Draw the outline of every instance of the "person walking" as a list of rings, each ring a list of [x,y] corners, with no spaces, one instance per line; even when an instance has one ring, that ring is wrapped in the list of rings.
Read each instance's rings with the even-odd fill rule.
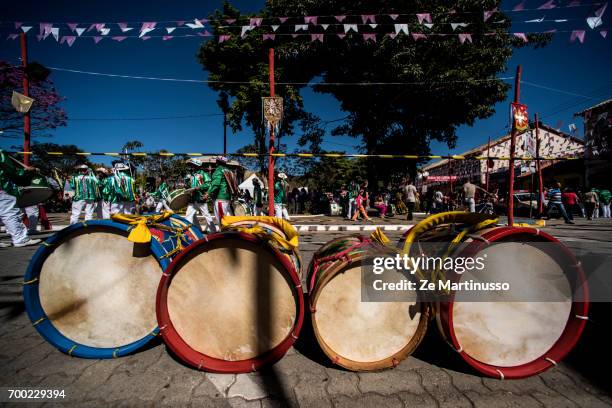
[[[119,188],[119,204],[120,212],[124,214],[134,214],[136,209],[136,195],[134,185],[134,180],[129,173],[130,167],[122,162],[119,162],[114,165],[115,178]]]
[[[418,192],[416,188],[413,184],[412,180],[409,180],[407,184],[406,184],[404,188],[404,192],[406,199],[406,204],[408,213],[407,220],[413,220],[413,214],[415,209],[416,203],[418,196]]]
[[[280,218],[287,220],[290,220],[289,215],[287,211],[286,205],[286,201],[288,185],[286,181],[287,177],[285,173],[281,172],[277,174],[278,180],[275,182],[274,189],[275,194],[274,199],[275,217]]]
[[[97,214],[97,219],[110,219],[112,213],[111,210],[111,204],[113,201],[117,203],[117,198],[112,181],[113,178],[105,167],[100,167],[95,170],[98,181],[98,193]]]
[[[166,182],[166,178],[164,175],[160,175],[158,181],[159,184],[156,190],[152,195],[155,199],[159,200],[156,205],[155,212],[159,213],[163,210],[168,211],[172,211],[169,204],[170,191]]]
[[[348,210],[347,219],[352,219],[353,215],[357,211],[356,202],[356,198],[359,192],[359,188],[358,184],[355,180],[351,180],[349,184],[348,191]]]
[[[219,228],[221,225],[221,218],[226,215],[231,216],[233,215],[231,204],[232,194],[237,194],[237,186],[235,185],[230,186],[230,180],[236,181],[232,172],[226,167],[227,163],[227,158],[224,156],[217,156],[216,161],[216,167],[213,173],[210,187],[208,192],[211,200],[213,200],[214,206],[214,212]]]
[[[256,216],[263,216],[263,194],[260,182],[258,178],[254,177],[252,180],[253,188],[253,214]]]
[[[470,213],[475,213],[475,202],[476,186],[469,179],[465,184],[464,182],[462,189],[463,189],[464,203]]]
[[[209,198],[209,191],[212,182],[211,177],[208,173],[201,169],[202,163],[199,159],[191,158],[186,161],[192,171],[186,178],[189,187],[193,190],[191,198],[186,210],[185,218],[198,228],[201,228],[198,217],[198,213],[202,215],[205,219],[208,232],[213,233],[218,231],[209,210],[208,206]]]
[[[21,194],[18,185],[26,185],[30,182],[32,173],[38,169],[31,167],[16,167],[12,159],[0,149],[0,219],[4,224],[8,233],[11,237],[13,246],[20,247],[35,245],[42,241],[39,239],[31,239],[28,234],[28,231],[23,222],[21,212],[17,205],[17,199]],[[7,247],[11,244],[1,242],[0,247]]]
[[[75,194],[73,198],[70,219],[70,225],[76,224],[79,220],[80,214],[84,211],[84,221],[92,220],[97,206],[97,202],[99,198],[99,193],[98,180],[87,165],[82,164],[75,167],[78,173],[70,179],[69,183]]]
[[[562,201],[561,184],[557,182],[554,188],[549,189],[548,194],[548,199],[549,199],[547,212],[546,213],[546,219],[550,219],[550,214],[553,208],[556,208],[560,213],[564,220],[566,224],[574,224],[572,220],[568,216],[565,208]]]
[[[364,203],[366,199],[366,195],[364,190],[360,189],[357,194],[355,201],[355,204],[356,208],[354,214],[352,218],[351,217],[352,221],[357,221],[360,212],[362,214],[366,221],[371,221],[371,219],[369,218],[365,209]]]
[[[578,212],[576,213],[581,214],[581,210],[579,204],[579,199],[575,192],[570,188],[566,188],[562,195],[562,201],[567,213],[570,220],[573,220],[573,212]]]
[[[610,218],[610,205],[612,198],[612,193],[607,189],[600,189],[599,192],[599,207],[603,218]]]
[[[584,202],[586,215],[588,220],[593,220],[593,215],[595,211],[598,206],[599,200],[597,192],[595,188],[593,188],[584,194]]]
[[[442,212],[443,208],[444,198],[444,194],[438,189],[433,193],[432,212],[430,213],[434,214],[437,213]]]

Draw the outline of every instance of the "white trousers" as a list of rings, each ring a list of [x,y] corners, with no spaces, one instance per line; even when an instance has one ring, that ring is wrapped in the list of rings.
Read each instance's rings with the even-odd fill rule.
[[[85,211],[85,218],[84,216],[85,221],[92,220],[97,206],[97,202],[88,201],[82,200],[72,202],[72,207],[70,221],[70,225],[78,223],[81,212]]]
[[[37,228],[39,219],[39,209],[38,205],[34,205],[32,206],[26,207],[23,209],[25,213],[28,220],[28,232],[29,234],[37,232]]]
[[[350,200],[349,198],[349,204],[347,217],[350,219],[351,219],[353,215],[353,211],[355,211],[357,210],[356,205],[356,200],[355,198],[351,198]]]
[[[610,218],[611,216],[611,212],[610,203],[606,204],[600,204],[600,205],[602,209],[602,217],[606,218]]]
[[[468,210],[470,213],[474,213],[475,211],[475,200],[472,196],[471,198],[466,198],[465,201],[467,208],[468,206]]]
[[[135,202],[121,202],[121,213],[126,214],[134,214],[135,212],[136,206]]]
[[[97,211],[97,218],[100,219],[110,219],[111,215],[111,203],[102,200],[98,202]]]
[[[232,216],[233,214],[231,207],[230,202],[225,200],[215,200],[214,203],[214,211],[215,217],[219,226],[221,225],[221,218],[226,215]]]
[[[16,205],[16,199],[17,198],[0,189],[0,217],[12,239],[13,244],[18,244],[26,242],[29,240],[26,228],[22,221],[21,211]]]
[[[253,215],[256,216],[262,216],[263,214],[262,207],[258,207],[256,204],[253,204]]]
[[[286,207],[282,204],[276,204],[276,202],[274,206],[275,210],[275,217],[280,218],[287,220],[290,220],[288,212]]]
[[[158,213],[162,211],[162,209],[166,210],[167,211],[172,211],[165,199],[162,199],[157,203],[155,211],[156,212]]]
[[[207,203],[195,202],[196,203],[191,203],[187,206],[185,218],[196,227],[201,229],[200,223],[197,216],[199,212],[205,219],[208,230],[208,232],[213,233],[217,231],[217,228],[209,211]]]

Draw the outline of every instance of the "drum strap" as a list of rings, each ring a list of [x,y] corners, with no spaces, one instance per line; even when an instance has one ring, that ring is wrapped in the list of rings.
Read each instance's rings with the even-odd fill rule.
[[[160,214],[144,216],[127,214],[113,214],[112,217],[113,221],[131,225],[131,227],[128,240],[135,243],[149,243],[151,240],[151,234],[149,227],[154,225],[156,228],[160,228],[160,222],[169,218],[173,213],[169,211],[166,211]]]

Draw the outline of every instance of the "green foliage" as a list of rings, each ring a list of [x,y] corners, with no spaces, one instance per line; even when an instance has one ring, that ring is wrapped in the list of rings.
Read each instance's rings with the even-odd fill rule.
[[[39,168],[43,174],[50,175],[54,169],[58,170],[65,175],[72,175],[74,172],[74,167],[80,164],[85,164],[91,167],[94,166],[86,156],[74,154],[83,151],[75,145],[62,145],[54,143],[35,143],[31,145],[32,154],[30,160],[30,165]],[[65,155],[50,155],[46,152],[61,152]]]
[[[511,84],[495,78],[499,73],[506,71],[513,49],[527,45],[507,31],[511,28],[510,18],[501,12],[495,13],[485,24],[482,11],[499,7],[500,0],[417,1],[389,0],[364,1],[316,0],[275,0],[257,15],[265,17],[319,15],[319,23],[336,24],[333,15],[347,15],[396,13],[413,15],[425,11],[435,16],[434,27],[429,32],[413,18],[409,25],[409,31],[436,34],[458,34],[449,27],[451,22],[470,23],[465,32],[473,33],[473,43],[460,44],[456,35],[431,37],[419,41],[402,34],[393,39],[382,34],[391,31],[389,24],[380,24],[368,32],[378,32],[377,43],[364,42],[360,34],[348,34],[344,40],[327,34],[323,43],[310,41],[303,36],[292,38],[293,26],[280,26],[274,42],[262,40],[262,33],[270,28],[255,28],[242,39],[235,29],[213,25],[215,35],[232,34],[231,40],[223,43],[209,41],[201,46],[198,56],[211,81],[250,81],[246,83],[210,83],[214,90],[225,92],[233,98],[228,118],[234,130],[239,130],[245,122],[254,132],[253,151],[262,152],[266,150],[261,120],[261,96],[267,95],[268,47],[275,47],[275,74],[278,82],[306,83],[316,78],[332,83],[403,83],[399,85],[351,86],[317,85],[315,91],[333,95],[339,102],[342,110],[348,113],[346,120],[333,129],[332,134],[359,138],[361,152],[372,154],[430,154],[429,143],[433,140],[445,143],[452,148],[456,142],[456,128],[493,115],[495,104],[506,99]],[[317,118],[305,113],[299,91],[302,85],[282,85],[277,87],[277,94],[284,96],[286,113],[281,134],[294,134],[293,124],[299,121],[304,134],[298,142],[313,151],[319,149],[324,136]],[[367,159],[369,177],[387,180],[398,174],[415,173],[417,163],[379,159]],[[225,2],[223,8],[213,16],[216,20],[241,17],[240,11]],[[551,37],[544,35],[529,35],[529,44],[536,47],[545,45]],[[329,171],[339,172],[339,167],[330,166]],[[483,35],[493,32],[497,35]]]

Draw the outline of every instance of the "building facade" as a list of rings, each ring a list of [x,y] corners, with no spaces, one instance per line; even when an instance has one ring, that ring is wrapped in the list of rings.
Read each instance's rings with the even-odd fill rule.
[[[422,177],[419,182],[424,188],[435,187],[447,191],[454,190],[457,185],[461,185],[469,180],[484,188],[488,187],[490,191],[497,189],[501,191],[505,189],[507,182],[509,160],[500,160],[486,159],[490,157],[510,157],[510,134],[485,144],[477,147],[457,156],[457,159],[442,159],[424,166],[421,170]],[[558,158],[577,158],[571,161],[559,160],[541,160],[542,171],[545,179],[554,179],[566,185],[580,186],[583,182],[584,162],[582,158],[584,151],[584,141],[580,139],[545,125],[540,125],[539,132],[539,154],[541,158],[553,157]],[[537,144],[535,134],[535,129],[530,129],[516,136],[515,157],[536,157]],[[517,189],[529,189],[531,181],[531,176],[535,171],[535,161],[521,160],[515,160],[515,172]]]
[[[585,182],[588,187],[601,187],[610,188],[610,174],[612,174],[612,99],[609,99],[587,109],[581,112],[576,113],[575,116],[581,116],[584,121],[585,149]]]

